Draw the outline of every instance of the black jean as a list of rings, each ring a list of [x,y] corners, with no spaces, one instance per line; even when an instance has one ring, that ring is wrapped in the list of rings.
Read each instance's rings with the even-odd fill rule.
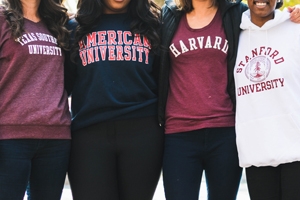
[[[237,195],[242,171],[238,163],[238,157],[235,139],[236,137],[234,127],[229,127],[227,128],[210,128],[180,133],[171,134],[167,134],[165,138],[165,146],[163,166],[163,175],[165,192],[167,200],[198,200],[202,174],[205,172],[207,184],[208,196],[208,200],[235,200]]]
[[[272,166],[264,167],[253,167],[246,168],[246,174],[249,193],[252,200],[300,200],[300,162],[294,162],[292,163],[282,164],[276,167],[270,167]]]
[[[152,200],[161,172],[163,152],[164,135],[163,130],[158,124],[156,117],[152,117],[101,123],[85,128],[72,133],[72,141],[70,163],[68,174],[74,200]]]
[[[39,139],[12,139],[10,140],[0,140],[0,200],[20,200],[24,198],[26,187],[27,191],[28,199],[33,200],[60,200],[65,180],[68,165],[71,140]]]

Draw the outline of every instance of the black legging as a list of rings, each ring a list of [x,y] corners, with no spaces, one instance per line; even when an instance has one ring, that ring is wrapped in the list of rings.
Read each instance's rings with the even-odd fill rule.
[[[282,164],[276,167],[252,167],[246,168],[247,182],[250,196],[251,200],[300,200],[300,162],[294,162],[292,163]]]
[[[149,117],[147,118],[136,119],[102,123],[79,130],[72,133],[72,141],[70,163],[68,174],[74,200],[152,200],[160,175],[162,163],[164,134],[155,117]]]

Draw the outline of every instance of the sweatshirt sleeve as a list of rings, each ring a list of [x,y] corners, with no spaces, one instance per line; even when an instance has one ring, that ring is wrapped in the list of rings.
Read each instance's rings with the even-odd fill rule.
[[[71,95],[76,78],[76,65],[74,62],[71,58],[72,51],[67,51],[66,53],[65,60],[64,69],[65,67],[64,74],[64,80],[65,88],[69,96],[70,95]],[[73,19],[68,22],[67,28],[71,31],[70,44],[71,50],[74,43],[74,34],[77,24],[77,22]]]
[[[76,78],[76,67],[75,63],[72,62],[70,56],[70,51],[69,51],[67,52],[66,52],[64,68],[64,82],[65,88],[69,96],[71,95]]]

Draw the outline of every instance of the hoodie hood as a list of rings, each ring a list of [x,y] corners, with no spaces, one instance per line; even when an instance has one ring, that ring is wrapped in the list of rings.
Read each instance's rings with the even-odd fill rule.
[[[242,14],[242,21],[240,25],[240,28],[243,30],[251,29],[252,30],[267,30],[281,23],[282,23],[290,18],[290,14],[287,10],[281,11],[277,9],[275,11],[275,18],[268,21],[261,27],[260,27],[256,25],[251,22],[250,14],[250,10],[249,9]]]

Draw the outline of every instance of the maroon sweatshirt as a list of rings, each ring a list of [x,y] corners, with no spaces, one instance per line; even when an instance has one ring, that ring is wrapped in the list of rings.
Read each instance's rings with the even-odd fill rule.
[[[67,95],[64,89],[64,84],[63,80],[64,74],[64,54],[61,48],[57,46],[57,41],[48,30],[43,21],[36,23],[25,19],[24,26],[25,31],[23,35],[15,41],[11,36],[11,32],[3,14],[0,14],[0,139],[70,139],[70,116],[67,99]]]

